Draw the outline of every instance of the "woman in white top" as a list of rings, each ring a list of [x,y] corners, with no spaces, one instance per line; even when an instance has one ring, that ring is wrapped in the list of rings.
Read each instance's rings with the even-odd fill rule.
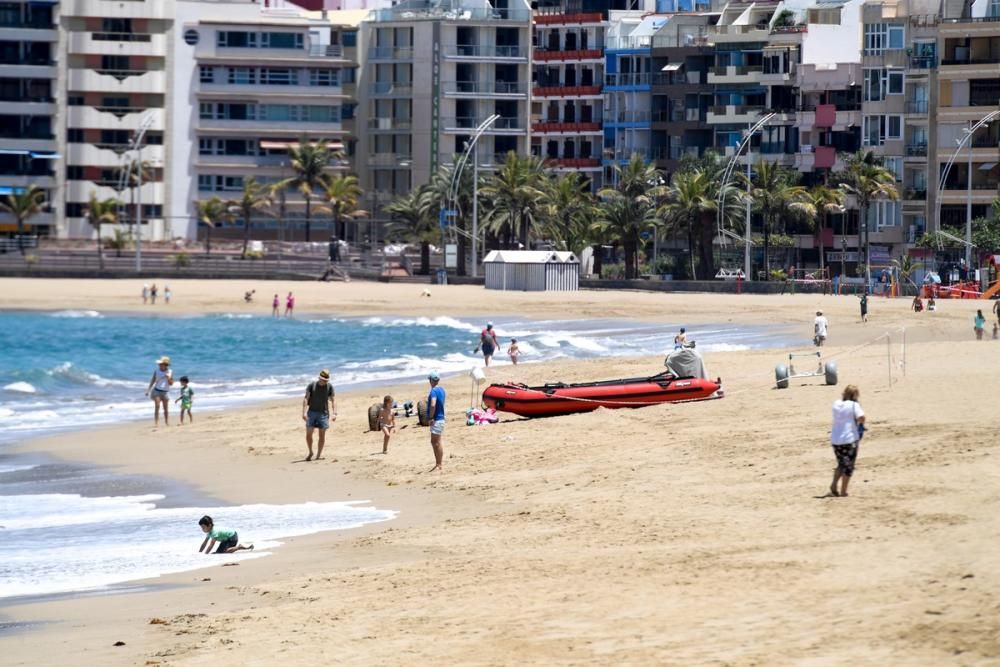
[[[858,402],[860,392],[856,386],[848,385],[843,392],[842,399],[833,403],[833,422],[831,432],[831,442],[837,463],[829,493],[836,497],[848,497],[848,484],[854,471],[858,445],[864,433],[865,414]],[[840,484],[839,492],[837,486],[839,480]]]
[[[168,417],[169,389],[174,382],[170,365],[170,357],[164,356],[157,360],[157,367],[154,371],[145,394],[154,401],[154,424],[158,426],[160,406],[162,403],[165,425],[169,425]]]

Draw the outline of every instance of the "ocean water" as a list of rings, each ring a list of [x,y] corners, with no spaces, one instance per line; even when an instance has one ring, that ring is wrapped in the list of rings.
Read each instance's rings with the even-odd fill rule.
[[[25,438],[151,417],[151,402],[143,395],[158,356],[170,355],[175,376],[188,375],[195,392],[194,414],[267,399],[299,395],[321,368],[330,368],[336,388],[419,379],[432,370],[460,374],[483,362],[473,351],[486,318],[349,318],[301,316],[293,320],[238,314],[183,317],[118,315],[93,311],[63,311],[51,313],[0,312],[0,598],[88,589],[200,567],[219,562],[196,552],[201,540],[196,520],[206,512],[256,545],[252,553],[242,552],[226,559],[259,558],[286,538],[327,530],[344,529],[393,518],[395,512],[354,503],[225,506],[165,480],[121,475],[110,470],[9,454],[10,444]],[[524,364],[556,359],[664,353],[672,348],[673,334],[683,325],[705,353],[786,344],[790,336],[768,328],[686,324],[666,325],[602,320],[574,321],[495,318],[495,325],[502,347],[494,363],[508,364],[503,353],[511,337],[518,338]],[[177,398],[179,385],[175,384],[170,398]]]

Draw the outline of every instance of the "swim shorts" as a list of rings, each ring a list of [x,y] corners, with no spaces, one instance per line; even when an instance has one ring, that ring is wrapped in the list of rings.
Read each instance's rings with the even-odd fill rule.
[[[853,475],[857,454],[857,443],[843,445],[834,445],[833,448],[838,464],[838,469],[842,475],[850,476]]]
[[[164,390],[154,389],[150,393],[150,398],[155,401],[157,400],[161,400],[165,401],[168,400],[168,392]]]
[[[490,345],[482,344],[482,352],[485,357],[489,356],[493,356],[495,349],[494,345]]]
[[[215,553],[225,553],[227,550],[235,547],[239,545],[238,538],[238,534],[234,533],[231,537],[224,541],[219,543],[217,549]]]
[[[308,428],[319,428],[323,430],[329,430],[329,416],[325,412],[309,410],[307,414],[306,424]]]
[[[440,435],[443,433],[445,422],[446,421],[442,419],[431,422],[430,431],[432,435]]]

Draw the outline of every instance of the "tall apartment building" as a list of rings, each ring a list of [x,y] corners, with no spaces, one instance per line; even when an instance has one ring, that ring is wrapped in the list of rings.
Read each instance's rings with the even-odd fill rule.
[[[57,141],[58,116],[55,98],[58,87],[57,51],[58,47],[58,7],[52,3],[0,1],[0,196],[4,197],[34,184],[44,190],[48,201],[58,200],[60,192],[57,170],[62,166]],[[53,235],[55,216],[51,209],[29,220],[29,232],[43,236]],[[10,236],[16,232],[16,224],[10,214],[0,213],[0,236]]]
[[[937,42],[939,56],[936,141],[937,151],[931,164],[936,164],[938,174],[954,153],[958,142],[966,131],[993,111],[1000,110],[1000,3],[996,0],[977,0],[968,4],[949,0],[944,3],[945,15],[938,27]],[[964,228],[969,212],[973,218],[986,215],[993,200],[1000,196],[1000,118],[995,118],[992,122],[977,130],[953,164],[940,196],[940,224]]]
[[[65,110],[65,125],[59,129],[65,153],[65,193],[60,205],[64,219],[63,236],[88,237],[92,232],[84,217],[84,210],[92,192],[100,199],[119,198],[128,200],[127,218],[130,223],[136,219],[136,202],[142,201],[142,238],[156,239],[170,236],[167,226],[170,212],[165,209],[168,184],[163,180],[167,154],[164,140],[168,125],[165,110],[170,89],[168,79],[168,34],[173,24],[173,4],[151,0],[120,2],[109,0],[78,0],[62,3],[60,17],[62,38],[59,59],[65,77],[58,97]],[[135,156],[125,155],[134,133],[148,116],[150,120],[142,158],[146,172],[141,193],[136,188],[119,192],[120,173]]]
[[[542,158],[558,173],[578,172],[588,180],[594,189],[600,188],[602,183],[604,53],[608,11],[597,2],[586,8],[579,3],[569,4],[561,2],[540,5],[535,10],[533,87],[532,94],[532,154]]]
[[[355,112],[354,91],[357,62],[357,25],[366,12],[305,13],[294,9],[260,9],[259,5],[243,2],[215,8],[194,0],[178,1],[172,65],[174,94],[171,100],[170,210],[174,213],[173,234],[192,237],[197,233],[193,202],[214,197],[238,199],[246,177],[251,176],[266,186],[293,176],[287,150],[305,140],[324,142],[334,153],[353,154]],[[297,191],[286,189],[282,223],[263,214],[253,220],[256,237],[304,239],[305,200]],[[313,200],[312,240],[325,239],[332,233],[344,236],[344,230],[330,230],[330,218],[315,214],[319,193]],[[330,172],[347,168],[349,159],[331,162]],[[243,220],[235,219],[230,224],[241,228]]]
[[[647,16],[637,11],[613,11],[610,15],[611,25],[608,31],[605,54],[604,147],[603,159],[605,182],[614,186],[616,176],[613,166],[627,163],[633,154],[638,154],[648,161],[654,158],[651,149],[652,91],[652,35],[668,21],[665,17],[655,15]]]

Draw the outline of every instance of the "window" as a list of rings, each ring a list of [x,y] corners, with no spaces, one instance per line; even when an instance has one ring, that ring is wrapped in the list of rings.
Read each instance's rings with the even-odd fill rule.
[[[256,83],[256,69],[247,67],[229,67],[227,73],[227,83],[241,85],[250,85]]]
[[[83,166],[73,165],[67,165],[66,172],[66,178],[69,180],[84,180],[84,170]]]
[[[898,140],[902,138],[903,124],[901,115],[868,115],[863,118],[862,144],[868,146],[879,146],[884,144],[886,140]]]
[[[214,155],[215,140],[207,138],[199,138],[199,155]]]
[[[101,106],[105,108],[128,108],[130,105],[130,101],[128,97],[103,97],[102,99]]]
[[[879,55],[885,50],[900,50],[905,48],[905,29],[903,25],[893,25],[882,23],[874,23],[864,25],[864,54],[869,55]]]
[[[356,47],[357,43],[357,31],[346,31],[341,34],[343,47],[348,48]],[[994,3],[1000,3],[1000,0],[994,0]],[[1000,15],[999,11],[996,15]]]
[[[72,143],[80,143],[84,142],[84,133],[83,129],[79,128],[67,128],[67,142]]]
[[[356,105],[354,104],[344,104],[341,106],[340,117],[342,119],[347,119],[354,118],[354,114]]]
[[[904,72],[901,70],[888,70],[887,75],[887,94],[892,95],[900,95],[904,94]]]
[[[131,19],[125,18],[108,18],[106,17],[102,19],[102,32],[109,33],[132,33],[132,23]]]
[[[309,72],[309,86],[335,86],[339,85],[339,71],[335,69],[311,69]]]
[[[214,72],[215,68],[211,66],[200,66],[199,71],[199,79],[201,83],[207,83],[209,84],[214,82]]]
[[[84,106],[84,96],[80,95],[69,95],[67,98],[67,106]]]
[[[261,40],[261,47],[266,48],[295,49],[302,49],[304,45],[304,35],[300,33],[266,32],[260,34]]]
[[[900,182],[903,180],[903,159],[900,157],[885,157],[883,160],[883,164],[885,168],[893,173],[897,181]]]
[[[905,34],[904,25],[888,25],[888,50],[900,50],[904,48]]]
[[[260,73],[260,83],[263,85],[291,85],[297,83],[297,79],[295,70],[282,68],[263,68]]]
[[[163,216],[161,204],[143,204],[142,209],[144,222],[151,218],[162,218]]]
[[[199,106],[199,118],[204,119],[252,120],[256,119],[257,113],[257,107],[252,104],[240,103],[202,102]]]
[[[221,47],[240,48],[255,48],[257,45],[257,33],[253,33],[242,31],[221,31],[217,33],[217,46]]]
[[[101,56],[101,70],[108,71],[129,71],[129,56],[107,55]]]
[[[898,115],[890,115],[886,117],[887,119],[887,129],[886,138],[892,140],[898,140],[902,138],[902,116]]]
[[[198,191],[214,191],[214,178],[210,175],[199,174],[198,179]]]

